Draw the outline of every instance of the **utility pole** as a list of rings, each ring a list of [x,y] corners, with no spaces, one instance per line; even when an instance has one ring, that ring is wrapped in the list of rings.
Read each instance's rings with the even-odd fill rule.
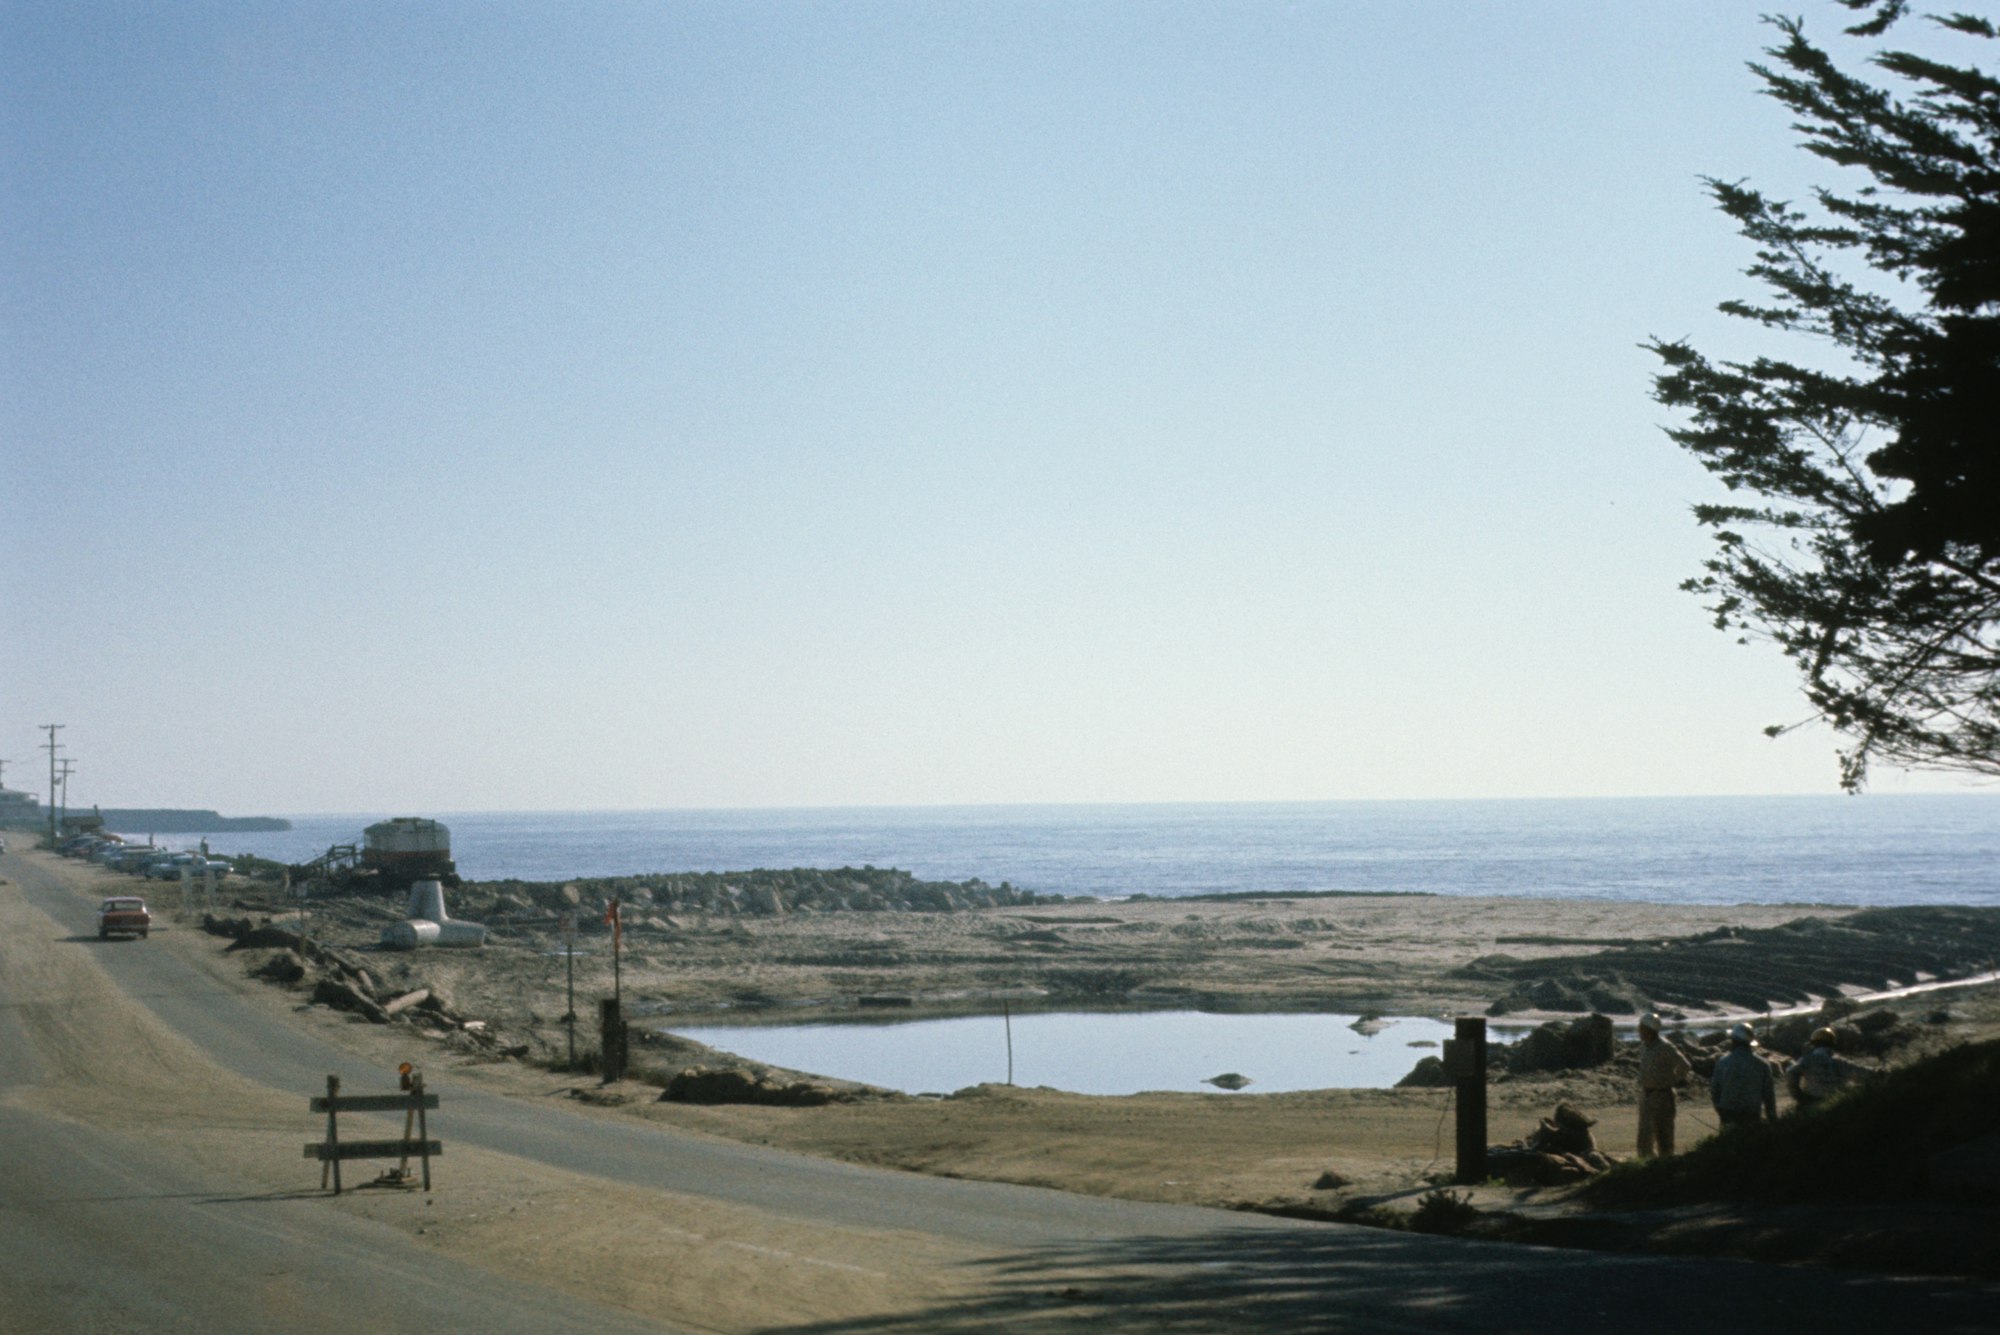
[[[49,734],[49,740],[42,749],[49,751],[50,763],[49,808],[49,832],[52,845],[57,841],[57,818],[56,811],[57,757],[58,745],[55,734],[67,725],[58,723],[39,726]]]
[[[60,816],[62,826],[66,828],[67,818],[67,783],[74,770],[75,766],[73,759],[66,757],[61,760],[61,799]]]

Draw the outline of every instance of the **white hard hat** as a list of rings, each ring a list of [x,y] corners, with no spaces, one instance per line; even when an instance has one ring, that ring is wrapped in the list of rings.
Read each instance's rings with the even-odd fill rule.
[[[1737,1023],[1729,1030],[1729,1038],[1733,1043],[1746,1044],[1751,1043],[1754,1037],[1752,1027],[1747,1023]]]
[[[1642,1030],[1649,1030],[1655,1033],[1662,1032],[1662,1019],[1656,1012],[1647,1012],[1641,1016],[1638,1022],[1638,1027]]]

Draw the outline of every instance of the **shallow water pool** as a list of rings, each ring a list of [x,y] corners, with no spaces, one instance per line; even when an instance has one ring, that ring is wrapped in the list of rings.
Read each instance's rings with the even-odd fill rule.
[[[1250,1078],[1247,1093],[1391,1086],[1451,1034],[1450,1024],[1425,1018],[1389,1018],[1372,1035],[1355,1032],[1353,1014],[1216,1014],[1193,1011],[1097,1013],[1057,1012],[892,1022],[863,1021],[780,1026],[658,1026],[663,1030],[755,1061],[911,1093],[942,1092],[1009,1080],[1009,1028],[1011,1033],[1012,1083],[1097,1095],[1119,1095],[1148,1091],[1214,1092],[1210,1078],[1233,1072]]]

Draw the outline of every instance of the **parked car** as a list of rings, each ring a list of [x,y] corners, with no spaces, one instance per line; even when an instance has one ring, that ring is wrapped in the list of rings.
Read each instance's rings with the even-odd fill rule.
[[[118,896],[103,899],[98,916],[98,934],[101,939],[108,939],[114,935],[135,935],[144,939],[149,933],[151,916],[143,899],[133,896]]]
[[[148,879],[165,880],[178,880],[184,867],[196,872],[200,870],[199,860],[194,855],[182,853],[155,858],[144,865],[143,872]]]
[[[104,864],[116,870],[137,874],[142,872],[146,864],[161,853],[160,849],[143,845],[127,845],[107,857]]]

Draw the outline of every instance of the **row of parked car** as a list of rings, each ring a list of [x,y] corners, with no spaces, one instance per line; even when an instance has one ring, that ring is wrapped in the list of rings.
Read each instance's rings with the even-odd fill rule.
[[[169,850],[151,845],[131,844],[112,837],[100,835],[77,835],[60,843],[57,851],[64,856],[93,861],[112,869],[156,880],[179,880],[184,870],[193,877],[211,873],[216,881],[224,879],[233,868],[227,860],[206,857],[201,852]]]

